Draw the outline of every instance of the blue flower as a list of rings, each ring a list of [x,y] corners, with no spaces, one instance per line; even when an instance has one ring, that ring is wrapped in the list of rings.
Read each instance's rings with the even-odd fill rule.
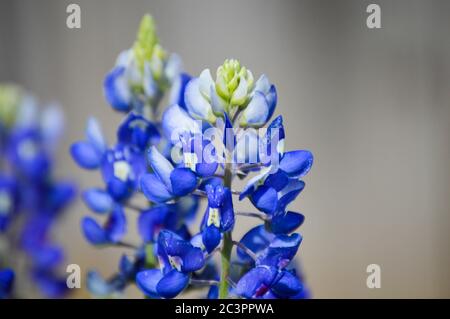
[[[182,142],[183,152],[183,165],[190,169],[194,172],[200,177],[209,177],[213,175],[216,171],[219,165],[215,148],[212,142],[203,138],[202,134],[189,135],[191,134],[184,134],[181,138]]]
[[[11,292],[13,285],[15,275],[12,269],[3,269],[1,270],[0,271],[0,299],[3,299],[8,298]]]
[[[158,240],[157,251],[161,266],[161,270],[156,269],[152,269],[139,272],[136,276],[136,282],[139,288],[147,295],[151,297],[173,298],[179,294],[188,285],[191,273],[204,267],[205,262],[203,253],[201,249],[193,246],[174,233],[166,230],[160,232]]]
[[[47,177],[51,164],[51,160],[49,154],[43,146],[40,134],[38,130],[34,128],[18,128],[11,134],[9,144],[9,161],[23,174],[24,174],[30,178],[37,179],[43,179]]]
[[[108,193],[117,201],[122,201],[128,199],[138,187],[139,179],[146,171],[146,164],[141,152],[137,151],[133,148],[121,145],[107,151],[101,165],[103,178],[106,184]]]
[[[135,147],[144,152],[149,145],[155,145],[159,143],[160,139],[160,135],[156,126],[152,123],[146,120],[143,116],[130,112],[123,122],[119,127],[117,134],[119,143]]]
[[[242,297],[254,299],[261,299],[296,298],[301,292],[303,288],[302,282],[298,278],[293,272],[286,270],[278,270],[274,267],[263,265],[251,269],[250,271],[243,275],[237,284],[236,293]]]
[[[122,206],[116,205],[111,213],[108,215],[106,223],[102,226],[98,224],[96,220],[91,217],[84,217],[81,223],[82,230],[86,238],[91,244],[96,245],[104,245],[119,242],[125,234],[126,230],[126,217],[124,212]]]
[[[295,275],[295,271],[287,270],[286,268],[294,257],[301,242],[301,236],[297,234],[293,234],[289,236],[285,235],[280,235],[273,237],[268,245],[258,253],[255,262],[255,267],[241,277],[235,289],[237,294],[246,298],[266,298],[270,299],[279,298],[293,298],[298,297],[303,288],[301,280]],[[261,232],[254,232],[255,236],[253,240],[257,238],[257,236],[261,236]]]
[[[194,191],[197,185],[197,176],[188,168],[175,168],[155,147],[151,147],[147,154],[148,162],[151,166],[154,173],[144,174],[141,178],[141,189],[145,196],[151,201],[158,203],[166,202],[176,197],[184,196]]]
[[[231,193],[229,189],[220,185],[213,186],[209,184],[205,187],[208,199],[208,205],[201,226],[203,243],[207,251],[210,252],[214,250],[219,244],[221,240],[222,233],[230,231],[234,225],[234,213]]]
[[[85,133],[86,137],[86,141],[80,141],[73,144],[70,149],[71,154],[73,158],[80,167],[87,169],[97,169],[101,164],[107,148],[101,129],[97,121],[93,117],[87,121],[87,127]]]

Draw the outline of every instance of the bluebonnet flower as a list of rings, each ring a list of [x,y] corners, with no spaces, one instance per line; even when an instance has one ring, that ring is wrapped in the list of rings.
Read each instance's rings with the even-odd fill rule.
[[[38,113],[38,107],[35,99],[18,87],[1,85],[0,90],[0,152],[2,156],[2,170],[0,174],[0,232],[5,233],[6,238],[17,238],[9,242],[10,248],[15,254],[4,259],[7,264],[12,263],[18,253],[23,252],[27,258],[26,274],[18,273],[18,294],[20,290],[22,276],[30,277],[33,283],[45,297],[61,297],[68,292],[64,276],[59,275],[59,268],[64,260],[64,251],[62,247],[55,243],[51,235],[58,218],[63,214],[74,197],[76,191],[74,184],[70,181],[59,180],[54,177],[53,171],[55,160],[55,153],[59,138],[62,132],[63,122],[62,114],[56,106],[50,106]],[[3,286],[0,290],[6,297],[5,287],[11,286]],[[12,278],[9,273],[5,273],[5,279]],[[12,227],[13,223],[21,227]],[[14,235],[15,230],[18,234]]]
[[[229,189],[221,185],[213,186],[209,184],[205,186],[208,199],[208,205],[201,226],[203,243],[205,246],[208,253],[212,252],[219,244],[223,233],[232,230],[234,223],[234,213],[231,193]]]
[[[286,137],[282,117],[278,116],[270,122],[277,106],[277,91],[266,75],[261,75],[256,81],[251,71],[234,59],[226,60],[217,70],[215,79],[207,68],[197,77],[181,72],[180,62],[176,55],[167,55],[159,44],[152,19],[148,15],[142,20],[134,46],[120,55],[114,68],[106,77],[104,84],[106,98],[115,110],[130,112],[117,130],[117,144],[108,150],[95,124],[88,130],[86,140],[75,144],[72,149],[73,158],[85,169],[101,169],[105,187],[92,187],[83,192],[83,199],[94,213],[105,215],[107,220],[103,227],[88,216],[82,222],[85,235],[92,244],[124,246],[135,250],[135,259],[121,259],[119,271],[107,280],[94,271],[88,275],[88,288],[96,295],[114,295],[123,291],[129,282],[135,282],[145,295],[152,298],[174,298],[187,289],[208,285],[207,298],[226,298],[231,294],[246,298],[301,298],[308,295],[303,278],[296,269],[293,262],[302,237],[294,232],[304,221],[304,215],[287,209],[305,187],[304,178],[312,166],[313,157],[310,151],[302,150],[285,152],[284,143]],[[264,223],[252,229],[239,241],[233,240],[233,229],[236,219],[243,216],[256,217]],[[138,245],[124,242],[127,209],[139,213],[137,226],[141,241]],[[242,212],[236,209],[236,194],[241,201],[248,197],[256,211]],[[206,209],[199,229],[192,229],[201,200],[206,201]],[[169,105],[162,113],[158,108],[163,96],[170,90]],[[235,177],[248,180],[242,191],[232,188]],[[145,205],[136,205],[132,202],[142,193],[147,201]],[[216,268],[214,255],[221,254],[221,266]],[[233,259],[233,247],[237,248]]]
[[[139,272],[136,277],[136,281],[138,285],[148,296],[153,297],[173,298],[186,288],[189,282],[189,274],[202,268],[205,263],[203,251],[199,248],[195,247],[191,244],[174,233],[163,229],[159,235],[157,248],[157,252],[161,267],[161,270],[155,269]]]

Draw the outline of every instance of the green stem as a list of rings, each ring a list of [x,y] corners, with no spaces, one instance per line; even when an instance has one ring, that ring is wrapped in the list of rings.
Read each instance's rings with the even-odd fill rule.
[[[233,246],[232,241],[232,237],[231,232],[224,233],[223,241],[223,245],[221,253],[221,274],[219,286],[219,299],[226,299],[228,296],[229,285],[228,281],[230,270],[230,263],[232,248]],[[231,188],[232,177],[232,173],[231,164],[226,164],[224,176],[224,183],[225,187]]]

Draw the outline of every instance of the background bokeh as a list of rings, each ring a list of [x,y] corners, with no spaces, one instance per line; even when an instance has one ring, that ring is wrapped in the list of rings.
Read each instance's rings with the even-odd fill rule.
[[[94,114],[101,122],[110,142],[115,140],[115,128],[123,116],[110,110],[103,97],[102,84],[104,75],[113,66],[117,53],[131,45],[141,16],[148,11],[155,17],[163,46],[182,55],[187,71],[196,75],[205,67],[215,68],[227,57],[239,58],[258,77],[263,71],[277,86],[279,97],[277,113],[284,115],[288,149],[310,148],[315,156],[315,165],[306,180],[307,188],[291,208],[305,213],[306,221],[301,230],[304,237],[300,253],[307,279],[315,298],[406,297],[450,297],[450,37],[450,2],[425,0],[379,1],[273,1],[149,0],[145,1],[75,0],[0,0],[0,80],[20,83],[44,100],[58,100],[64,108],[67,117],[66,130],[58,171],[61,176],[75,176],[81,186],[101,185],[100,176],[76,168],[67,151],[72,141],[82,138],[86,118]],[[68,263],[80,264],[84,272],[93,266],[107,275],[115,270],[120,249],[95,249],[87,244],[79,231],[79,220],[89,210],[78,200],[56,234],[68,249]],[[382,30],[368,30],[365,24],[367,5],[372,2],[380,4],[382,11]],[[81,6],[82,27],[78,31],[66,28],[66,7],[71,1]],[[382,288],[370,290],[366,286],[366,266],[372,263],[380,264],[382,271]],[[250,219],[239,219],[236,234],[242,234],[250,225]],[[139,297],[139,293],[131,287],[126,296]],[[73,297],[88,297],[87,291],[77,291]],[[249,210],[250,206],[246,201],[239,206]]]

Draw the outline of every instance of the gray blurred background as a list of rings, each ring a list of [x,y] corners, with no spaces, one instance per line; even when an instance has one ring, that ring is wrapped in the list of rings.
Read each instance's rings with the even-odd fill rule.
[[[74,140],[82,138],[85,121],[91,114],[99,118],[110,142],[115,141],[115,129],[122,116],[109,108],[103,98],[102,83],[104,75],[113,65],[118,53],[132,44],[140,18],[147,11],[156,19],[162,45],[182,56],[187,71],[195,75],[207,67],[214,69],[229,57],[237,58],[257,76],[264,72],[277,86],[279,97],[277,113],[284,115],[288,149],[311,149],[315,156],[315,165],[306,180],[307,188],[291,208],[305,213],[306,221],[301,230],[304,237],[300,252],[307,280],[316,298],[450,297],[450,97],[450,1],[316,1],[240,1],[176,0],[118,1],[0,0],[0,80],[20,83],[44,100],[57,100],[63,105],[67,117],[66,132],[58,169],[60,176],[76,176],[81,186],[101,185],[100,176],[78,169],[66,151]],[[57,235],[68,249],[68,263],[79,263],[84,271],[94,266],[106,275],[115,271],[120,250],[91,248],[83,238],[79,229],[79,219],[89,211],[79,200],[62,224]],[[366,26],[366,7],[371,2],[379,3],[382,11],[382,30],[369,30]],[[366,284],[366,266],[373,263],[381,265],[382,289],[367,289]],[[81,30],[66,28],[66,5],[77,2],[81,7]],[[236,237],[249,227],[251,220],[238,219]],[[141,297],[132,287],[126,296]],[[86,291],[78,291],[73,297],[88,297]],[[238,205],[249,210],[248,202]]]

